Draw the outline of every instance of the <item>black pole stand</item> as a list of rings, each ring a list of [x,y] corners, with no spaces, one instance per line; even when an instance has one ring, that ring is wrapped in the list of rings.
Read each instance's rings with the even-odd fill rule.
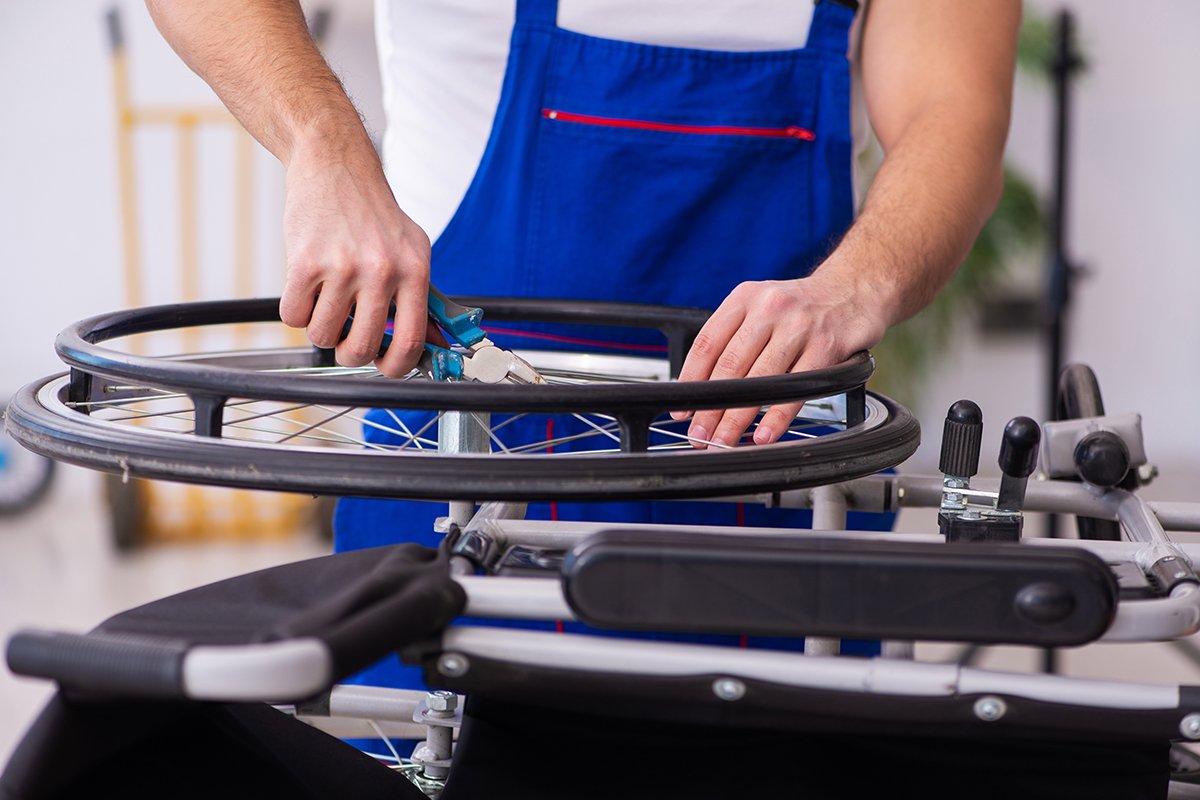
[[[1057,415],[1057,385],[1064,361],[1067,315],[1072,293],[1072,284],[1079,272],[1067,254],[1068,157],[1070,126],[1070,93],[1072,79],[1082,65],[1082,59],[1075,48],[1074,17],[1070,11],[1061,10],[1056,19],[1056,49],[1048,66],[1054,87],[1055,129],[1052,167],[1054,176],[1048,235],[1049,250],[1047,303],[1045,309],[1045,327],[1048,358],[1046,375],[1047,419],[1055,419]],[[1043,671],[1050,674],[1057,672],[1057,655],[1055,649],[1045,649],[1043,653]],[[1047,514],[1045,535],[1055,539],[1058,534],[1058,515]]]

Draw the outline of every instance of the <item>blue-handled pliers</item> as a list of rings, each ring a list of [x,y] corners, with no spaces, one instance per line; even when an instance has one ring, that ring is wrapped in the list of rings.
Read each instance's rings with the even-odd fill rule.
[[[495,345],[480,326],[483,315],[483,309],[466,307],[453,301],[430,283],[428,294],[428,314],[453,342],[461,346],[462,350],[455,350],[428,343],[424,345],[425,350],[418,364],[418,370],[434,380],[469,380],[492,384],[501,382],[534,384],[546,382],[532,365],[509,351]],[[381,357],[390,345],[392,338],[391,333],[385,333],[380,348]],[[349,334],[354,319],[352,314],[343,327],[341,339]]]
[[[509,351],[495,345],[480,326],[483,315],[483,309],[466,307],[453,301],[430,283],[428,295],[428,313],[451,339],[463,348],[462,352],[427,343],[418,368],[437,381],[450,378],[488,383],[545,383],[544,378],[527,362]]]

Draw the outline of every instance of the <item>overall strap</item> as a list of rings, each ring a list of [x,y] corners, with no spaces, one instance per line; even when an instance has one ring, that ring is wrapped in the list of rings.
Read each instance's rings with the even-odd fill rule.
[[[517,0],[516,9],[516,23],[521,24],[528,24],[555,27],[557,22],[557,12],[558,0]]]
[[[815,0],[815,6],[806,44],[806,48],[813,49],[845,56],[849,50],[849,33],[859,6],[858,0]]]

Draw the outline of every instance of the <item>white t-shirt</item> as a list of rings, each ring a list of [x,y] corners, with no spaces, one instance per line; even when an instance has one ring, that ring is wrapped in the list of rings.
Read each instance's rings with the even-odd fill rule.
[[[458,207],[482,156],[497,107],[515,15],[515,0],[375,0],[376,31],[387,123],[382,146],[385,168],[399,205],[435,240]],[[560,0],[558,26],[584,34],[647,44],[738,51],[800,48],[806,43],[813,7],[811,0]],[[868,146],[869,139],[858,67],[853,69],[852,124],[857,156]],[[851,62],[856,63],[863,4],[851,35]]]

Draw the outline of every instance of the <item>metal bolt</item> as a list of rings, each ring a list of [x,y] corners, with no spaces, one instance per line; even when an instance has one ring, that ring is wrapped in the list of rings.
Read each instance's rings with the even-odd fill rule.
[[[742,681],[732,678],[720,678],[714,681],[712,689],[714,693],[719,699],[727,701],[736,701],[742,698],[746,691],[746,686]]]
[[[458,703],[458,697],[454,692],[443,690],[438,690],[427,693],[426,706],[430,712],[439,713],[446,713],[453,714],[457,707]]]
[[[1200,714],[1194,713],[1184,717],[1180,725],[1180,730],[1183,736],[1193,740],[1200,739]]]
[[[943,491],[940,510],[946,512],[962,511],[966,506],[966,496],[959,490],[969,488],[969,479],[964,477],[944,475],[943,482]]]
[[[438,657],[437,665],[437,669],[439,673],[447,677],[460,677],[468,671],[470,665],[468,659],[463,655],[456,653],[445,653]]]
[[[1007,710],[1006,704],[1002,699],[995,697],[985,697],[978,700],[974,705],[974,713],[981,720],[987,722],[997,721],[1005,715]]]

